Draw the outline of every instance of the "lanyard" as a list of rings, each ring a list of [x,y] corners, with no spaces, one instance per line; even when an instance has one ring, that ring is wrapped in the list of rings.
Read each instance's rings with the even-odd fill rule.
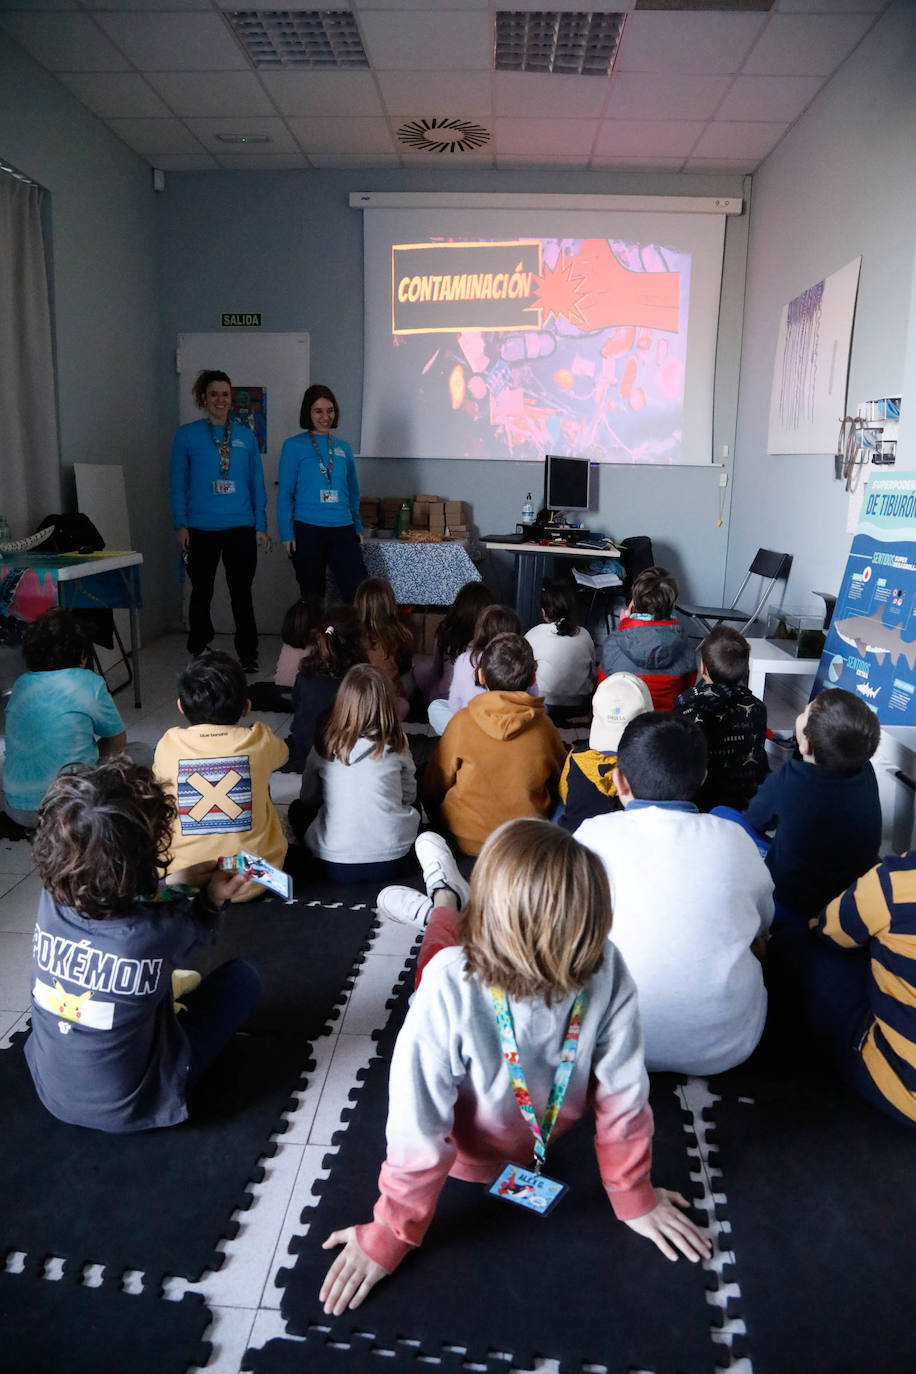
[[[207,422],[211,438],[219,453],[219,471],[221,476],[225,476],[230,471],[231,429],[231,419],[227,417],[224,439],[221,443],[217,438],[215,428],[208,414]]]
[[[531,1101],[520,1059],[508,998],[502,988],[490,987],[503,1054],[518,1106],[534,1138],[534,1172],[540,1174],[552,1130],[561,1109],[575,1061],[586,997],[584,988],[579,991],[573,1004],[556,1073],[545,1111],[543,1122],[539,1123]]]
[[[333,462],[333,451],[332,442],[328,435],[328,466],[324,464],[317,441],[313,432],[309,431],[312,444],[319,462],[320,473],[327,479],[329,489],[332,484]]]

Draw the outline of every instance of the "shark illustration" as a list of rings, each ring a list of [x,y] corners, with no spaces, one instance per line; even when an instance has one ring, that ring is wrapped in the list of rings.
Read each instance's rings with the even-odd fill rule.
[[[880,688],[871,687],[866,683],[862,683],[856,686],[856,691],[869,699],[875,699],[880,693]]]
[[[916,671],[916,642],[907,642],[902,639],[899,629],[886,626],[879,615],[875,616],[855,616],[833,622],[839,636],[844,642],[855,647],[861,659],[868,652],[877,658],[879,665],[883,665],[884,658],[888,653],[895,659],[902,655],[912,671]]]

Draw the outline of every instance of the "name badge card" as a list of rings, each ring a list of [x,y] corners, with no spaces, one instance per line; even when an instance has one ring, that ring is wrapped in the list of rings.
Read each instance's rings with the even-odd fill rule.
[[[235,493],[236,487],[234,480],[228,479],[218,479],[213,482],[213,490],[215,495],[230,495]]]
[[[568,1190],[567,1185],[515,1165],[508,1165],[488,1190],[492,1195],[525,1208],[541,1216],[547,1215]]]
[[[339,504],[339,495],[338,490],[327,488],[320,491],[320,500],[322,504]]]

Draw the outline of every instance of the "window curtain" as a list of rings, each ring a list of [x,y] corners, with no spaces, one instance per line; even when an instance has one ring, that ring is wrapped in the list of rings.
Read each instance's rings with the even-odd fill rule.
[[[14,539],[32,533],[43,515],[60,509],[61,488],[57,414],[46,254],[41,222],[43,189],[0,168],[0,389],[0,413],[2,417],[4,454],[0,467],[0,513],[7,518]]]

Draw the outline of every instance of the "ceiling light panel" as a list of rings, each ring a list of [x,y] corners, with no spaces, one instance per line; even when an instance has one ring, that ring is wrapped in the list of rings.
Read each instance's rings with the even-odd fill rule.
[[[499,11],[496,16],[496,50],[495,65],[497,70],[608,76],[616,56],[624,16],[616,13]]]
[[[242,46],[256,68],[263,70],[277,70],[287,68],[368,68],[368,62],[353,13],[349,11],[272,11],[227,11],[226,15]]]

